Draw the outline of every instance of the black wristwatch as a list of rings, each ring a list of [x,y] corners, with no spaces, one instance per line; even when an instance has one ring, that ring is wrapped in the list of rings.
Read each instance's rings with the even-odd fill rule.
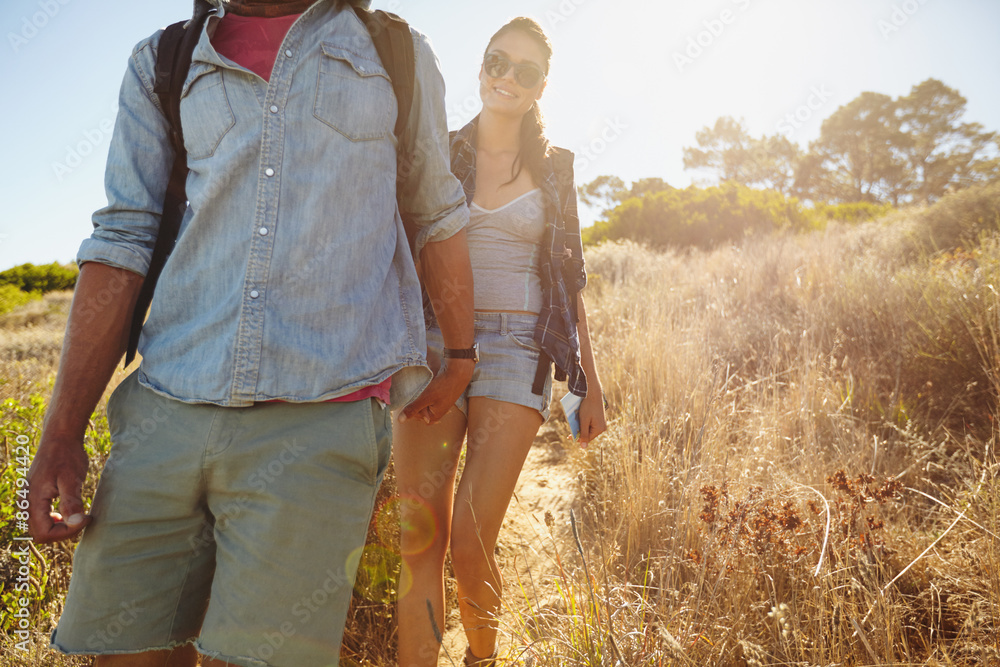
[[[462,349],[450,348],[445,347],[443,350],[443,358],[466,359],[470,359],[475,362],[479,362],[479,345],[477,341],[471,348]]]

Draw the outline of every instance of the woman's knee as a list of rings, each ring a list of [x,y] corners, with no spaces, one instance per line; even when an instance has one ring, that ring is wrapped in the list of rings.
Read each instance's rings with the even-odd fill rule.
[[[404,557],[440,559],[443,563],[451,532],[447,519],[449,513],[417,499],[402,497],[399,506],[399,519],[400,525],[399,546]]]
[[[460,532],[456,530],[452,535],[451,544],[451,555],[453,569],[459,578],[466,574],[482,577],[491,570],[491,554],[494,546],[482,542],[478,533],[474,530]]]
[[[404,528],[400,540],[400,550],[403,558],[412,569],[427,566],[442,568],[444,563],[449,543],[448,536],[432,533],[409,531]]]

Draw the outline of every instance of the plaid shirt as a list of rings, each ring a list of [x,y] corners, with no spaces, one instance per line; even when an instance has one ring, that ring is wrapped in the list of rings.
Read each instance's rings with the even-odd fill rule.
[[[584,397],[587,393],[587,380],[580,361],[580,348],[577,330],[577,293],[586,286],[586,281],[573,172],[574,154],[568,150],[552,147],[546,160],[546,177],[540,186],[546,201],[546,230],[540,264],[542,292],[542,307],[533,337],[544,353],[539,363],[547,365],[549,359],[556,367],[555,380],[567,380],[570,393]],[[451,133],[451,170],[462,183],[467,203],[471,204],[475,193],[478,117],[460,130]]]

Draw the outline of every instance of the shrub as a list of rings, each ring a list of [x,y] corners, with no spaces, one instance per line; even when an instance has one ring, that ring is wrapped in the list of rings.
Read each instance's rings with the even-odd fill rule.
[[[893,210],[891,205],[868,202],[849,202],[851,203],[832,204],[818,203],[813,207],[812,212],[817,221],[824,224],[830,221],[838,221],[848,223],[854,223],[874,220],[884,216]]]
[[[55,291],[72,289],[75,285],[79,269],[74,265],[63,265],[54,262],[47,265],[36,266],[30,263],[14,267],[0,273],[0,285],[11,285],[25,292],[36,292],[43,293]]]
[[[922,250],[930,252],[954,250],[959,247],[974,247],[982,234],[1000,231],[1000,181],[994,183],[973,187],[945,196],[925,211],[918,215],[916,227],[917,241]]]
[[[751,189],[728,181],[720,186],[705,188],[694,187],[654,192],[641,197],[629,198],[608,213],[608,218],[583,231],[585,244],[595,244],[601,241],[629,239],[647,244],[654,248],[681,247],[711,248],[723,244],[737,242],[746,237],[782,230],[800,230],[813,226],[810,218],[794,198],[790,199],[775,191]]]
[[[32,301],[40,298],[40,293],[36,292],[26,292],[13,285],[7,284],[0,284],[0,314],[4,314]]]

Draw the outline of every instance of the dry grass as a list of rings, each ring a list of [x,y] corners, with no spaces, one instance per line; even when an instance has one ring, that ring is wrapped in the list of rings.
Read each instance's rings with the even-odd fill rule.
[[[57,292],[46,295],[43,299],[32,302],[0,317],[0,401],[8,399],[19,399],[44,390],[46,384],[54,378],[54,372],[58,363],[72,292]]]
[[[555,537],[546,597],[535,579],[512,579],[501,629],[513,647],[505,658],[513,665],[1000,665],[1000,489],[997,482],[996,429],[1000,357],[1000,242],[989,237],[970,250],[928,255],[913,251],[921,217],[909,213],[876,223],[801,236],[774,237],[705,253],[654,253],[629,243],[601,246],[588,253],[590,321],[613,419],[604,440],[579,458],[582,513],[574,517],[576,537]],[[16,312],[24,324],[3,325],[3,396],[25,401],[29,392],[46,391],[61,325]],[[393,665],[394,621],[390,585],[357,597],[345,645],[346,664]],[[0,658],[0,665],[74,664],[42,654],[26,663]],[[38,335],[25,334],[31,321]]]
[[[978,250],[905,261],[906,221],[896,220],[894,226],[875,225],[762,241],[703,254],[657,256],[629,244],[600,247],[588,257],[594,280],[592,318],[607,391],[619,411],[601,449],[586,461],[586,544],[593,560],[597,607],[608,606],[604,621],[624,664],[802,664],[995,664],[1000,661],[997,505],[995,434],[1000,318],[1000,244],[989,239]],[[601,664],[599,660],[571,651],[562,653],[562,664]]]

